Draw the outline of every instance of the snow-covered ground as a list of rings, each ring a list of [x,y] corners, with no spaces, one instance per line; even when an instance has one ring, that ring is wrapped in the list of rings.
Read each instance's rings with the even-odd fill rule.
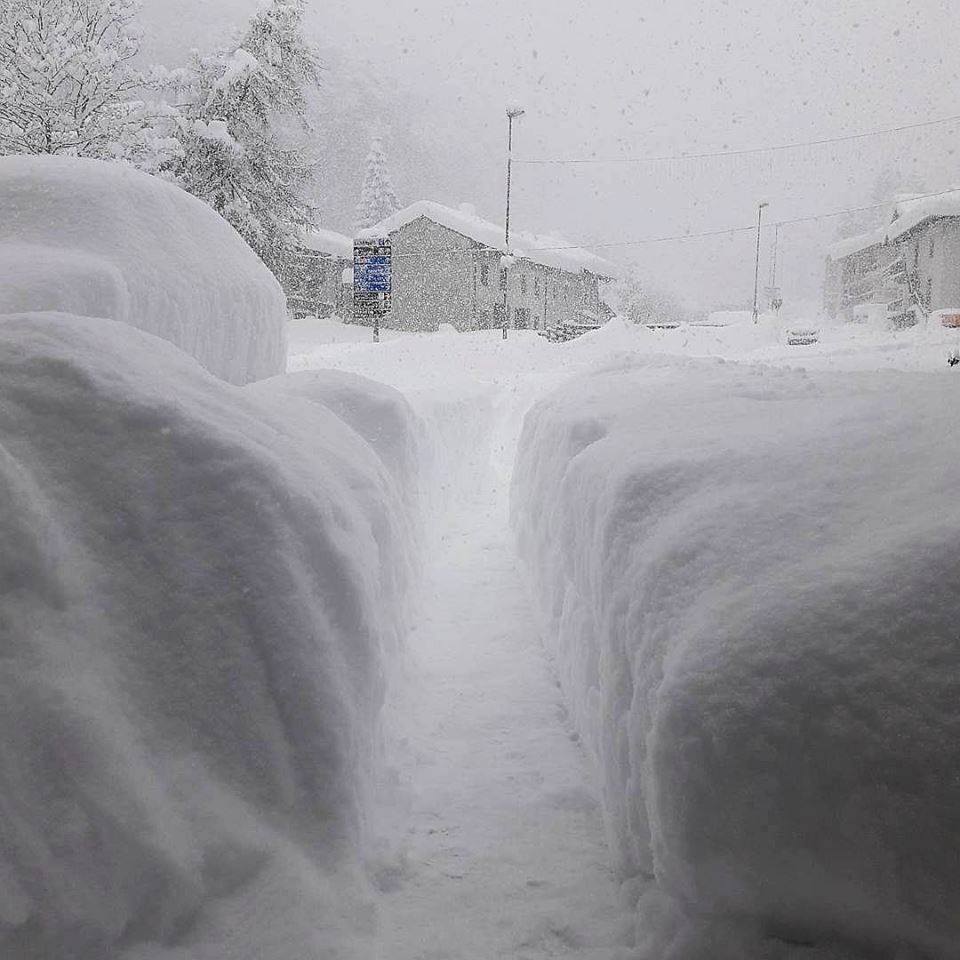
[[[387,344],[305,342],[290,366],[326,365],[363,373],[402,389],[429,425],[447,489],[444,540],[432,552],[428,596],[412,639],[412,675],[392,700],[403,742],[394,750],[394,793],[408,798],[410,838],[396,839],[381,864],[386,929],[403,957],[628,956],[651,960],[904,956],[954,957],[959,872],[952,865],[957,830],[954,746],[958,669],[951,630],[960,602],[950,573],[960,515],[950,498],[956,484],[955,374],[945,363],[956,333],[937,329],[888,332],[859,327],[822,328],[819,344],[787,347],[769,321],[720,328],[636,329],[618,323],[568,344],[549,344],[532,334],[402,335]],[[504,824],[511,797],[527,811],[529,764],[524,748],[504,782],[500,752],[490,753],[490,705],[526,700],[526,708],[495,714],[497,737],[510,745],[548,734],[544,695],[517,696],[515,674],[478,662],[477,644],[491,666],[507,643],[510,663],[535,655],[534,622],[538,622],[594,768],[555,755],[552,771],[601,802],[621,897],[632,913],[633,948],[621,947],[623,921],[609,880],[585,900],[582,889],[562,883],[548,911],[537,890],[516,889],[517,859],[501,851],[505,835],[529,868],[541,870],[545,860],[531,852],[553,815],[540,799],[535,821]],[[526,423],[514,488],[515,520],[536,599],[536,614],[506,586],[520,575],[502,548],[505,498],[524,412],[545,395]],[[519,915],[550,934],[476,952],[504,888],[517,893],[496,911],[507,930]],[[585,847],[563,851],[585,878],[595,870],[596,833]],[[566,942],[554,919],[557,908],[576,920]],[[499,600],[477,604],[495,582]],[[477,678],[476,690],[464,691],[464,673]],[[587,904],[596,924],[583,925]]]
[[[390,334],[374,345],[369,330],[322,320],[292,323],[290,373],[240,388],[213,377],[171,343],[111,320],[39,312],[0,318],[0,607],[6,654],[0,701],[7,733],[0,751],[0,952],[13,957],[142,960],[433,960],[682,959],[867,956],[864,944],[952,959],[956,931],[955,656],[953,552],[959,514],[947,495],[955,483],[953,332],[835,328],[810,347],[787,347],[765,326],[647,331],[615,323],[573,342],[554,345],[532,333]],[[512,480],[523,557],[533,572],[534,603],[513,552],[507,505]],[[629,682],[658,694],[622,715]],[[577,658],[606,649],[603,670]],[[645,548],[618,537],[628,521]]]

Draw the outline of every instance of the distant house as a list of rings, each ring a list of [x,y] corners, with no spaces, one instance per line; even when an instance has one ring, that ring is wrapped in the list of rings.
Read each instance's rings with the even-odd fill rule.
[[[827,260],[824,306],[828,315],[853,321],[875,310],[882,312],[897,325],[909,325],[934,311],[960,307],[960,191],[952,191],[939,196],[900,199],[894,203],[889,223],[869,233],[842,241],[833,247]]]
[[[295,317],[311,316],[326,317],[333,315],[346,316],[352,312],[352,285],[344,283],[344,271],[353,267],[353,242],[351,238],[328,230],[313,229],[305,232],[284,285],[289,309]]]
[[[887,230],[888,239],[897,252],[897,265],[900,276],[900,300],[891,305],[891,314],[903,316],[907,311],[918,311],[922,316],[940,310],[960,308],[960,191],[952,191],[939,196],[900,201],[895,206],[892,220]]]
[[[610,315],[600,296],[600,282],[612,276],[612,266],[588,251],[570,246],[559,238],[543,237],[517,232],[511,235],[512,256],[505,258],[504,228],[479,218],[469,206],[457,210],[429,201],[420,201],[403,209],[367,231],[370,236],[390,236],[393,262],[393,308],[387,323],[401,329],[436,330],[440,324],[449,324],[461,331],[503,326],[505,292],[509,327],[545,330],[564,324],[599,325]]]

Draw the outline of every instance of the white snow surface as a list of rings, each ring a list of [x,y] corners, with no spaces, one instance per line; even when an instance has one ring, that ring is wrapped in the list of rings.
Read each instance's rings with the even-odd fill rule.
[[[319,372],[238,387],[217,380],[172,344],[112,320],[34,313],[4,318],[0,326],[0,624],[4,657],[0,680],[2,816],[0,820],[0,955],[21,960],[308,960],[368,960],[374,949],[376,911],[359,863],[386,679],[403,634],[413,558],[411,487],[416,481],[418,423],[397,392],[354,376]]]
[[[175,343],[217,376],[239,385],[285,371],[285,297],[273,275],[230,225],[212,209],[175,186],[121,164],[66,157],[0,157],[0,324],[4,314],[38,311],[53,311],[119,320]]]
[[[942,373],[816,373],[779,367],[648,356],[630,350],[541,400],[526,417],[513,483],[513,522],[543,624],[576,723],[597,765],[610,844],[621,877],[634,879],[637,956],[645,960],[960,957],[960,643],[960,531],[959,384],[944,365]]]

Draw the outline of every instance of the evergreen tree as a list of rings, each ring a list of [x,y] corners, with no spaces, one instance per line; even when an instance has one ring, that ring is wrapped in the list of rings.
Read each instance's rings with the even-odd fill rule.
[[[355,226],[359,231],[373,226],[400,209],[400,205],[393,187],[387,165],[386,158],[381,135],[374,135],[366,163],[366,170],[360,198],[355,211]]]
[[[300,149],[283,143],[283,124],[293,121],[303,132],[307,132],[305,88],[319,85],[321,68],[315,48],[304,39],[302,31],[304,0],[272,0],[252,20],[234,47],[205,57],[196,56],[190,67],[173,75],[180,103],[172,132],[180,144],[180,155],[165,167],[185,189],[211,205],[233,225],[277,275],[281,276],[302,228],[313,219],[313,211],[303,195],[314,168]]]
[[[0,0],[0,153],[61,154],[106,158],[121,156],[133,148],[145,125],[143,105],[130,95],[146,81],[131,65],[140,45],[132,25],[140,0]]]

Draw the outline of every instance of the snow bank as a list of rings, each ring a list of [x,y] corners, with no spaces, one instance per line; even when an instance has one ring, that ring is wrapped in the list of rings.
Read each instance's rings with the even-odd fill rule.
[[[33,313],[0,322],[0,628],[4,656],[0,676],[0,956],[141,960],[365,960],[372,954],[373,914],[356,866],[386,669],[401,634],[409,557],[408,517],[402,498],[414,426],[399,395],[356,378],[280,378],[243,389],[216,380],[175,347],[129,326],[107,320]],[[379,420],[390,439],[364,438]]]
[[[120,320],[175,343],[219,377],[238,384],[281,373],[285,368],[285,299],[273,275],[233,229],[208,206],[172,185],[119,164],[70,157],[0,157],[0,315],[33,311],[55,311]]]
[[[850,374],[843,377],[712,362],[628,359],[569,384],[535,406],[526,418],[514,481],[513,520],[551,647],[583,738],[600,767],[608,828],[622,876],[635,878],[639,955],[646,960],[738,960],[742,958],[957,957],[960,940],[960,643],[960,473],[957,381],[944,375]]]

